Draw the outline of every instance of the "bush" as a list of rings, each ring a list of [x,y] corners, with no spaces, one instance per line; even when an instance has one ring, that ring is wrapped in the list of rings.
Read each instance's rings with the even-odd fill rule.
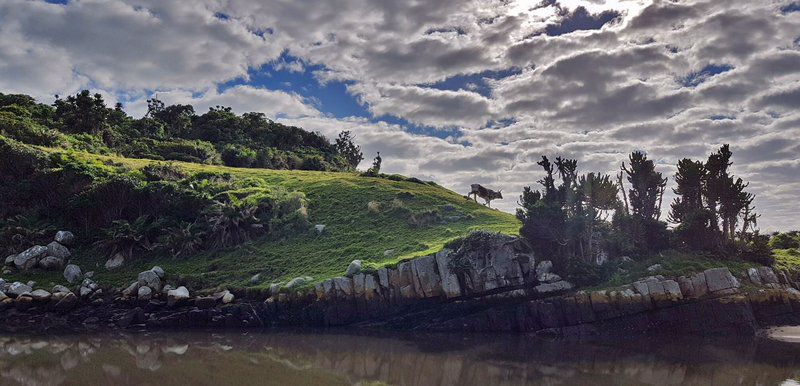
[[[800,248],[800,232],[796,231],[791,231],[793,232],[776,233],[770,237],[769,242],[769,247],[773,249],[785,249]]]
[[[66,143],[65,136],[56,130],[46,128],[38,124],[28,117],[20,117],[8,110],[8,106],[0,111],[0,135],[4,136],[26,143],[43,146],[62,146]]]
[[[569,281],[580,287],[589,287],[596,286],[604,282],[610,278],[618,267],[612,263],[608,263],[601,265],[597,265],[580,261],[580,260],[575,259],[570,261],[566,268],[566,276]]]
[[[131,157],[146,158],[158,160],[169,160],[207,164],[217,164],[221,163],[221,156],[210,142],[195,140],[188,140],[176,139],[165,141],[160,141],[147,138],[140,138],[121,148],[121,153],[126,156]]]
[[[235,167],[251,167],[257,162],[257,153],[253,150],[244,146],[232,144],[227,144],[222,148],[221,155],[223,161],[225,165]]]
[[[186,177],[186,174],[181,167],[173,163],[154,163],[146,166],[141,170],[145,177],[149,181],[175,181],[180,180]]]
[[[321,156],[317,155],[311,155],[313,156],[308,156],[302,160],[302,163],[300,167],[301,170],[305,170],[322,171],[326,170],[325,162]]]

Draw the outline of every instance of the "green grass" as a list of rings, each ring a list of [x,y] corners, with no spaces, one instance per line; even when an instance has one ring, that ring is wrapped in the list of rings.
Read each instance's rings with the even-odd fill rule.
[[[440,250],[446,242],[477,230],[517,234],[520,224],[513,215],[488,208],[465,198],[460,194],[435,185],[366,177],[353,173],[250,169],[175,162],[188,171],[228,172],[239,177],[258,178],[287,189],[305,192],[309,202],[308,213],[311,224],[326,224],[325,232],[320,235],[310,232],[283,239],[265,238],[227,250],[220,250],[184,258],[155,256],[127,262],[121,269],[109,272],[102,266],[107,258],[90,251],[76,251],[72,260],[86,271],[95,270],[95,277],[99,282],[121,286],[132,282],[137,273],[154,265],[160,265],[171,275],[193,285],[195,289],[224,287],[233,288],[257,287],[266,288],[273,282],[284,282],[298,276],[312,276],[316,281],[331,277],[343,275],[349,263],[355,259],[362,259],[368,267],[374,268]],[[458,220],[414,229],[404,220],[383,209],[375,214],[368,209],[368,202],[375,201],[386,207],[397,198],[409,209],[415,211],[438,208],[444,216],[458,216]],[[155,161],[78,153],[78,157],[109,162],[138,170]],[[43,285],[63,282],[58,273],[37,273],[32,279]],[[255,274],[261,274],[261,282],[253,287],[248,280]],[[17,275],[16,280],[30,280],[29,276]]]
[[[787,271],[795,275],[800,274],[800,249],[778,249],[774,251],[775,267],[782,270]]]
[[[739,260],[722,260],[711,257],[670,250],[660,254],[639,259],[621,266],[624,272],[617,272],[607,281],[598,286],[598,288],[610,288],[632,283],[640,278],[655,275],[662,275],[666,277],[689,276],[711,268],[728,267],[734,275],[741,279],[745,277],[748,268],[757,266],[757,264]],[[660,264],[662,268],[650,273],[647,268],[656,264]]]

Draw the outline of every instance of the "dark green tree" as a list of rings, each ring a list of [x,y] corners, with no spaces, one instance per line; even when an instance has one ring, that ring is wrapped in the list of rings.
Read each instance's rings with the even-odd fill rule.
[[[355,169],[364,158],[360,146],[355,143],[355,138],[350,131],[341,131],[335,141],[334,146],[337,152],[342,155],[352,169]]]
[[[111,111],[106,106],[102,97],[99,93],[92,95],[88,90],[84,90],[74,96],[69,96],[65,99],[57,98],[54,103],[55,109],[55,119],[59,121],[64,131],[72,133],[90,133],[94,134],[99,132],[105,128],[107,119]]]
[[[627,197],[625,201],[630,203],[630,208],[631,214],[639,216],[643,218],[658,220],[660,218],[661,206],[664,191],[667,183],[667,179],[663,177],[661,173],[655,170],[655,166],[653,161],[648,159],[646,153],[639,151],[635,151],[629,155],[630,166],[627,166],[624,161],[621,166],[622,173],[624,172],[631,187],[627,193]],[[623,195],[626,193],[623,188]]]

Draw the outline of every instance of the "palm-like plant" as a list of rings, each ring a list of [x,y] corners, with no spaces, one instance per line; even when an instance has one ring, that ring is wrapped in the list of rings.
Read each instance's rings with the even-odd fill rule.
[[[201,250],[206,232],[201,225],[195,222],[191,223],[185,222],[181,222],[179,225],[166,229],[166,233],[162,239],[162,245],[169,249],[171,254],[175,257],[190,255],[196,253]]]
[[[150,235],[153,225],[148,216],[141,216],[132,223],[125,220],[117,220],[112,222],[112,226],[104,230],[104,237],[96,242],[95,245],[106,252],[110,255],[120,253],[127,259],[132,257],[135,252],[152,251],[154,246],[150,239]]]
[[[264,227],[259,222],[255,215],[258,208],[257,206],[241,202],[234,198],[229,202],[216,202],[209,210],[207,219],[211,235],[212,242],[214,247],[226,247],[241,244],[250,240],[252,236],[263,231]]]

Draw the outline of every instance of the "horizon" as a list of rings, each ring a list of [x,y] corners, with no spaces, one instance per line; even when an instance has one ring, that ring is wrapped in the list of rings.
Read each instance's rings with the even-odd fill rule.
[[[675,165],[680,158],[705,159],[717,146],[731,143],[734,173],[750,183],[763,231],[800,229],[800,208],[793,202],[800,193],[800,112],[800,3],[794,1],[732,2],[590,1],[439,2],[415,5],[346,1],[304,6],[295,2],[214,2],[173,3],[113,0],[31,1],[12,0],[0,5],[0,67],[6,75],[0,79],[0,92],[30,94],[43,103],[51,103],[55,94],[65,96],[86,89],[101,93],[110,105],[120,101],[128,113],[138,118],[146,113],[146,99],[156,96],[167,104],[190,103],[201,114],[214,105],[230,106],[238,113],[261,111],[275,121],[319,132],[332,139],[340,130],[351,130],[364,150],[363,169],[380,150],[385,171],[434,181],[464,195],[473,182],[504,192],[506,198],[492,205],[512,214],[524,186],[535,187],[542,174],[536,162],[544,155],[577,158],[580,171],[615,174],[630,151],[645,150],[669,182],[662,211],[667,213],[673,194]]]

